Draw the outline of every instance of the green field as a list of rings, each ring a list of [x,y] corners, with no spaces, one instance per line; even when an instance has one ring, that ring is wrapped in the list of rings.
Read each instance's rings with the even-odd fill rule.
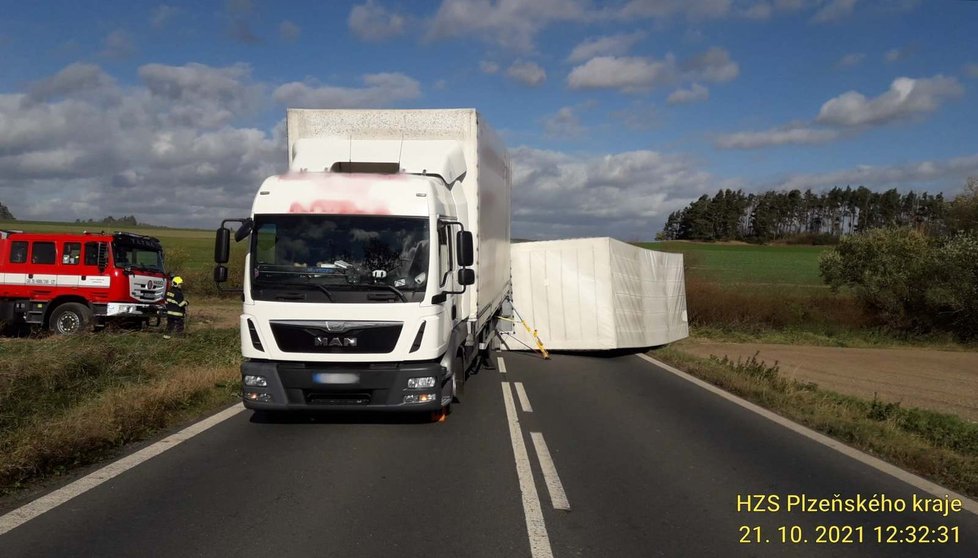
[[[686,266],[690,274],[725,284],[770,284],[814,287],[823,286],[819,273],[818,260],[821,253],[830,247],[823,246],[802,246],[699,243],[683,241],[668,241],[664,242],[638,243],[643,247],[660,251],[682,253],[686,256]]]

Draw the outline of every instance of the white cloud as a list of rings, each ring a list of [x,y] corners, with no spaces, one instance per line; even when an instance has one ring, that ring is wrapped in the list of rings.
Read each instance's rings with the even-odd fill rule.
[[[823,23],[839,21],[851,15],[854,11],[857,0],[831,0],[818,10],[812,18],[812,21],[816,23]]]
[[[849,68],[854,67],[860,64],[865,58],[865,53],[848,53],[841,58],[836,64],[836,67],[841,68]]]
[[[567,80],[569,86],[574,89],[599,88],[609,88],[618,89],[624,92],[637,92],[683,82],[700,81],[722,82],[734,79],[739,73],[739,65],[731,59],[727,51],[715,47],[702,54],[678,64],[673,54],[667,54],[662,60],[640,57],[618,57],[606,56],[593,58],[586,63],[572,69]]]
[[[849,91],[827,101],[822,106],[817,117],[810,123],[793,123],[776,128],[762,131],[750,131],[719,135],[714,142],[717,147],[724,149],[752,149],[777,145],[822,143],[845,137],[849,137],[870,128],[919,117],[935,111],[946,101],[961,96],[963,89],[956,79],[940,75],[930,78],[915,79],[903,77],[893,81],[888,91],[871,100],[856,91]]]
[[[487,61],[485,60],[480,62],[480,69],[483,73],[488,74],[496,74],[500,69],[499,64],[493,61]]]
[[[586,0],[443,0],[431,23],[427,38],[436,39],[467,37],[473,34],[487,41],[520,51],[529,51],[533,49],[535,34],[552,23],[593,20],[597,13],[587,10],[590,3]]]
[[[171,5],[161,4],[154,9],[150,20],[151,26],[159,30],[167,26],[167,25],[181,10]]]
[[[667,99],[667,104],[685,104],[706,101],[709,97],[709,89],[697,83],[693,83],[689,89],[679,89],[670,94]]]
[[[557,113],[546,116],[543,120],[544,131],[547,136],[562,139],[579,137],[584,131],[579,118],[576,113],[573,107],[568,106],[560,108]]]
[[[349,28],[360,39],[368,41],[380,41],[396,37],[404,32],[406,23],[405,17],[382,6],[373,0],[369,0],[364,4],[355,6],[351,9],[348,21]]]
[[[135,47],[128,33],[120,29],[117,29],[108,34],[103,40],[103,49],[100,55],[110,58],[126,58],[132,55],[135,51]]]
[[[609,235],[624,239],[652,239],[670,212],[682,207],[700,195],[726,184],[696,167],[695,162],[684,156],[650,151],[638,151],[583,157],[559,152],[520,147],[511,151],[513,167],[513,236],[519,238],[549,238]]]
[[[761,131],[740,132],[718,136],[715,142],[716,146],[723,149],[749,149],[792,144],[816,144],[831,141],[839,137],[839,132],[831,129],[814,128],[802,126],[790,126]]]
[[[620,17],[627,19],[634,18],[667,18],[679,16],[692,20],[713,19],[723,18],[731,13],[732,0],[631,0],[621,8]]]
[[[364,87],[355,88],[299,82],[292,82],[284,84],[275,89],[273,96],[276,101],[291,107],[314,108],[358,108],[387,106],[400,101],[418,98],[421,94],[419,81],[400,73],[378,73],[363,76]]]
[[[259,180],[282,170],[284,146],[279,136],[248,128],[234,127],[235,120],[252,115],[258,103],[263,102],[262,85],[251,82],[246,65],[216,68],[196,64],[177,67],[156,64],[140,67],[141,82],[122,88],[98,66],[75,64],[30,86],[29,93],[0,94],[0,193],[0,197],[20,219],[74,220],[134,214],[140,221],[173,226],[215,227],[220,215],[239,215],[246,212]]]
[[[533,87],[540,85],[546,80],[546,73],[544,69],[534,62],[515,61],[507,70],[507,75],[511,78],[526,85]]]
[[[917,79],[902,77],[893,81],[888,91],[875,98],[869,99],[855,91],[850,91],[832,99],[823,104],[816,121],[823,124],[846,127],[884,124],[892,121],[901,120],[932,112],[938,109],[943,102],[959,96],[963,93],[963,89],[955,78],[938,75],[931,78]]]
[[[284,40],[291,42],[297,41],[301,34],[301,28],[293,22],[289,20],[283,20],[279,26],[279,31],[280,37]]]
[[[572,63],[579,63],[600,56],[618,56],[626,54],[636,43],[645,37],[645,32],[636,32],[619,34],[587,39],[574,47],[567,60]]]
[[[943,191],[947,193],[958,191],[970,176],[978,175],[978,154],[974,154],[941,160],[925,160],[902,165],[882,166],[862,165],[847,169],[822,173],[804,174],[796,174],[773,182],[777,187],[787,189],[797,189],[853,185],[864,185],[870,188],[877,187],[914,189],[918,190],[924,188]]]

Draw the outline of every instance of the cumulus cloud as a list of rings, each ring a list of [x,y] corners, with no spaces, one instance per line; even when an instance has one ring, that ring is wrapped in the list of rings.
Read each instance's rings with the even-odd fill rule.
[[[723,149],[753,149],[773,146],[793,144],[815,144],[828,142],[839,137],[839,132],[831,129],[814,128],[802,126],[791,126],[760,131],[741,132],[719,136],[714,144]]]
[[[150,21],[151,26],[157,29],[165,28],[174,17],[179,14],[180,9],[170,5],[165,4],[161,4],[154,9],[151,16]]]
[[[685,104],[706,101],[709,97],[709,89],[697,83],[695,83],[688,89],[679,89],[670,94],[667,99],[667,104]]]
[[[473,34],[487,41],[520,51],[529,51],[533,49],[535,35],[542,29],[554,23],[593,20],[596,15],[589,8],[587,0],[499,0],[494,2],[487,0],[443,0],[430,24],[428,39],[438,39],[467,37]]]
[[[841,68],[849,68],[854,67],[860,64],[865,58],[865,53],[848,53],[841,58],[836,64],[836,67]]]
[[[726,183],[697,168],[695,162],[684,156],[643,150],[590,157],[582,157],[560,152],[521,147],[511,151],[513,170],[513,236],[533,239],[609,235],[624,239],[651,239],[660,228],[666,216],[672,211],[682,207],[700,195]]]
[[[854,11],[857,0],[830,0],[813,15],[812,22],[817,23],[825,23],[839,21],[851,15]]]
[[[301,34],[301,28],[293,22],[289,20],[284,20],[279,25],[279,34],[282,39],[291,42],[297,41]]]
[[[852,168],[822,173],[804,174],[797,174],[773,181],[770,185],[786,189],[800,189],[860,184],[871,188],[878,187],[915,189],[926,188],[947,192],[959,190],[969,176],[978,176],[978,154],[963,156],[940,160],[926,160],[901,165],[885,166],[861,165]]]
[[[682,17],[691,20],[713,19],[722,18],[730,14],[732,6],[731,0],[631,0],[622,7],[619,17],[626,18],[659,18]]]
[[[284,146],[280,138],[266,132],[234,125],[254,112],[256,101],[266,97],[256,92],[263,86],[252,82],[246,65],[218,68],[199,65],[175,66],[149,65],[139,68],[140,82],[122,88],[98,66],[75,64],[30,86],[27,93],[0,93],[0,197],[20,218],[69,220],[133,214],[142,221],[173,226],[214,227],[218,215],[239,215],[247,211],[256,186],[263,177],[282,170]]]
[[[739,66],[724,49],[714,47],[703,53],[679,63],[672,54],[668,54],[661,60],[643,57],[623,57],[603,56],[593,58],[586,63],[573,68],[567,79],[568,84],[572,89],[603,88],[619,89],[624,92],[636,92],[679,83],[697,81],[724,82],[734,79],[739,73]]]
[[[507,74],[510,78],[529,86],[534,87],[543,83],[546,79],[546,73],[544,69],[534,62],[516,61],[507,70]]]
[[[366,41],[382,41],[399,35],[404,32],[406,21],[405,17],[382,6],[373,0],[368,0],[365,4],[357,5],[351,9],[348,20],[349,29],[359,38]]]
[[[960,96],[964,90],[955,78],[938,75],[931,78],[917,79],[902,77],[893,81],[888,91],[875,98],[869,99],[855,91],[849,91],[824,103],[816,119],[819,123],[836,126],[853,126],[878,125],[897,120],[901,120],[936,111],[944,101]]]
[[[100,55],[110,58],[126,58],[132,55],[135,51],[135,47],[128,33],[120,29],[110,32],[103,40],[103,49]]]
[[[498,73],[500,67],[498,63],[491,61],[484,60],[480,62],[480,69],[483,73],[492,75]]]
[[[567,106],[560,109],[554,114],[546,116],[543,120],[544,133],[549,137],[566,139],[579,137],[584,130],[574,108]]]
[[[942,104],[963,94],[963,89],[956,79],[938,75],[931,78],[917,79],[902,77],[893,81],[888,91],[874,98],[869,98],[856,91],[846,92],[825,102],[812,123],[793,123],[776,128],[762,131],[750,131],[719,135],[714,142],[717,147],[724,149],[748,149],[791,144],[807,144],[822,143],[845,137],[849,137],[870,128],[922,117],[939,109]]]
[[[567,59],[570,63],[579,63],[600,56],[618,56],[626,54],[632,46],[644,38],[645,32],[638,31],[633,33],[626,33],[587,39],[574,47]]]
[[[300,82],[290,82],[276,88],[273,95],[277,102],[293,107],[314,108],[358,108],[387,106],[402,101],[420,97],[421,89],[418,81],[400,73],[379,73],[363,75],[364,87],[356,88]]]

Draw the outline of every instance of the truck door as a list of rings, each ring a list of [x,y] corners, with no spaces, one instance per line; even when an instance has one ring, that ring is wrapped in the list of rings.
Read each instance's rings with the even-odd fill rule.
[[[84,243],[83,257],[78,268],[79,278],[78,287],[95,287],[105,289],[109,287],[110,282],[110,278],[104,274],[108,264],[108,244],[104,242],[89,241]]]
[[[62,248],[60,262],[60,268],[58,276],[58,285],[63,287],[78,288],[80,280],[80,273],[79,269],[81,262],[81,243],[74,241],[67,241],[62,243]]]
[[[31,243],[30,259],[31,263],[26,282],[36,288],[35,292],[43,298],[45,294],[49,294],[57,284],[58,278],[57,251],[56,242],[36,240]]]

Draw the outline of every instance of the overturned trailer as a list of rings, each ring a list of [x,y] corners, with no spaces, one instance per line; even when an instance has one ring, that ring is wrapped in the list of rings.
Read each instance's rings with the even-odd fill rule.
[[[610,238],[602,237],[520,243],[511,245],[513,303],[522,318],[536,330],[545,347],[550,350],[603,350],[659,346],[687,337],[689,333],[684,284],[683,255],[648,250]],[[503,336],[505,347],[514,350],[536,347],[536,341],[524,327],[517,325],[511,335]]]

